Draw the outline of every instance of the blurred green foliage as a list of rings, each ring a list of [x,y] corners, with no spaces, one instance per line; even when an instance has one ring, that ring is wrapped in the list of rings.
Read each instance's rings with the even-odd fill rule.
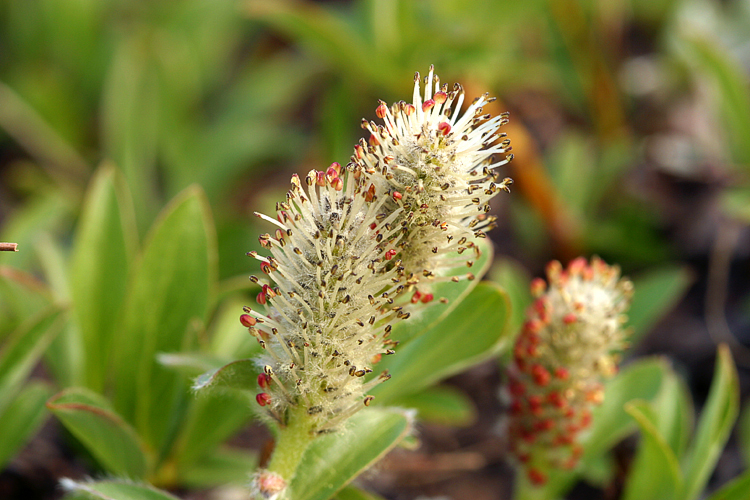
[[[748,89],[750,6],[741,0],[630,0],[428,1],[362,0],[349,2],[202,0],[3,0],[0,11],[0,240],[19,242],[21,253],[0,255],[0,337],[6,351],[33,341],[51,345],[45,361],[60,389],[79,385],[94,393],[73,392],[93,408],[106,406],[95,397],[111,397],[116,385],[147,385],[144,378],[112,377],[107,353],[122,332],[161,339],[133,356],[161,381],[147,403],[133,403],[133,386],[118,388],[114,408],[148,445],[153,475],[179,440],[167,430],[154,428],[154,401],[168,393],[170,411],[184,419],[187,383],[151,358],[156,352],[173,351],[161,361],[192,376],[234,358],[232,351],[244,349],[227,334],[208,335],[206,331],[229,332],[246,285],[230,278],[253,271],[241,255],[257,247],[255,224],[249,213],[278,198],[289,171],[323,167],[334,160],[345,164],[360,133],[356,126],[362,116],[372,120],[378,98],[390,102],[411,96],[411,75],[434,63],[444,82],[462,81],[471,95],[488,90],[503,101],[493,111],[513,110],[508,129],[517,157],[507,173],[516,179],[516,192],[496,200],[503,228],[491,236],[521,264],[501,262],[491,276],[509,290],[511,333],[522,322],[526,283],[547,259],[595,253],[642,278],[647,293],[632,320],[639,336],[645,336],[660,314],[680,296],[693,277],[680,260],[707,258],[711,228],[728,223],[748,225],[750,200],[750,93]],[[168,201],[196,183],[204,194],[181,195],[198,201],[183,219],[204,218],[206,266],[191,276],[197,295],[186,297],[162,267],[162,254],[149,258],[143,240]],[[0,398],[0,425],[13,408],[25,416],[47,386],[22,386],[31,368],[8,363],[1,351],[0,368],[18,375]],[[173,235],[167,233],[153,252],[171,251],[175,261],[196,257],[196,248],[170,248]],[[31,319],[41,320],[54,313],[65,319],[58,331],[36,330]],[[184,446],[207,427],[202,409],[194,412]],[[179,309],[169,310],[173,296],[202,323],[181,324]],[[169,333],[136,312],[157,307]],[[632,406],[643,432],[652,419],[648,409]],[[0,457],[7,460],[21,443],[0,444]],[[449,396],[457,415],[470,415],[472,408]],[[208,463],[192,477],[211,476]],[[737,312],[742,321],[750,321],[747,308]],[[121,360],[117,370],[136,370]],[[43,354],[28,351],[29,361]]]

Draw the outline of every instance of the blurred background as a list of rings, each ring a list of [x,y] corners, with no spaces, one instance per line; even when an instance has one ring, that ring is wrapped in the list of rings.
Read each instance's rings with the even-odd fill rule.
[[[68,253],[88,181],[99,164],[112,164],[123,173],[132,192],[140,240],[165,204],[181,190],[197,182],[207,194],[217,231],[220,279],[245,278],[258,269],[243,255],[258,246],[253,210],[265,210],[283,197],[291,173],[323,168],[335,160],[345,165],[362,133],[360,119],[374,119],[378,98],[388,102],[411,99],[415,70],[424,75],[433,63],[443,83],[462,82],[470,98],[486,91],[499,98],[491,112],[511,111],[506,129],[516,158],[500,175],[514,177],[513,192],[492,201],[501,227],[491,232],[499,262],[531,276],[540,275],[547,260],[597,254],[633,276],[648,269],[665,270],[664,286],[686,291],[671,314],[637,342],[631,355],[667,354],[686,378],[698,405],[704,400],[711,380],[716,342],[729,342],[739,368],[744,396],[750,389],[750,104],[750,2],[745,0],[528,0],[523,2],[482,0],[241,1],[226,0],[0,0],[0,241],[18,242],[20,253],[0,253],[0,263],[40,276]],[[502,411],[496,394],[501,377],[496,363],[487,363],[452,381],[470,395],[480,410],[475,425],[459,430],[425,426],[420,455],[387,461],[369,483],[389,498],[406,499],[444,494],[457,498],[509,498],[511,475],[499,452],[475,452],[495,440],[494,425]],[[31,444],[0,478],[0,483],[45,473],[44,447],[54,446],[54,436]],[[737,443],[731,441],[711,484],[720,485],[743,469]],[[0,295],[1,331],[10,331],[23,320],[8,295]],[[617,498],[617,491],[580,489],[576,498]],[[50,241],[59,242],[60,254],[50,255]],[[87,474],[71,466],[65,474]]]

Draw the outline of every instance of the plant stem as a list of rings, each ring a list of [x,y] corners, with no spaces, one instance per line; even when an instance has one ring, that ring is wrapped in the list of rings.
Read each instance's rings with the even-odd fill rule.
[[[308,417],[305,406],[301,405],[289,412],[287,426],[280,429],[278,437],[268,469],[270,471],[279,474],[289,484],[293,477],[305,451],[313,440],[315,436],[311,433],[313,420]]]

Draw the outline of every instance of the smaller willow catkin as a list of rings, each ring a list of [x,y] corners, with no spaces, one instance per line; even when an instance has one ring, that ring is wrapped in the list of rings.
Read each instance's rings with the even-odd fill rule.
[[[513,361],[508,370],[510,403],[508,432],[511,450],[525,470],[530,481],[535,484],[544,484],[549,468],[574,468],[583,451],[577,441],[580,432],[590,426],[593,407],[604,401],[603,380],[617,371],[617,352],[626,347],[624,324],[627,319],[624,313],[628,308],[633,289],[631,281],[620,279],[620,269],[594,257],[589,264],[584,258],[574,259],[564,271],[559,261],[552,261],[547,268],[549,285],[537,277],[530,286],[536,299],[527,314],[527,319],[515,344]]]

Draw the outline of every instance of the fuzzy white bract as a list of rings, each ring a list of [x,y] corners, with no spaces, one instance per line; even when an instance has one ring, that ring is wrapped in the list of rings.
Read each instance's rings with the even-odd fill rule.
[[[287,408],[302,406],[314,421],[313,430],[321,433],[335,428],[352,414],[369,403],[372,398],[366,395],[367,389],[389,377],[387,372],[365,384],[364,375],[371,372],[382,354],[391,354],[393,341],[389,339],[392,321],[409,316],[393,303],[392,297],[404,289],[401,277],[404,272],[394,255],[402,233],[392,222],[400,215],[400,210],[385,212],[384,199],[370,196],[360,175],[351,167],[342,171],[338,164],[334,164],[326,171],[311,171],[305,179],[305,188],[295,174],[285,202],[277,204],[277,218],[255,214],[277,227],[274,233],[261,235],[260,243],[271,255],[249,254],[261,262],[261,269],[274,283],[250,277],[263,286],[256,302],[265,306],[264,312],[248,309],[240,319],[265,349],[259,363],[262,371],[257,380],[263,391],[255,399],[273,417],[283,424]]]
[[[432,280],[451,279],[442,275],[447,269],[455,267],[463,261],[470,267],[478,249],[473,239],[486,237],[484,231],[494,227],[495,217],[486,215],[489,209],[488,201],[500,191],[507,190],[511,180],[507,178],[500,180],[494,169],[508,163],[512,158],[510,142],[498,129],[507,122],[507,112],[495,117],[483,113],[483,106],[495,100],[486,94],[475,99],[464,112],[460,112],[464,99],[464,89],[457,83],[449,92],[447,84],[442,86],[431,66],[422,94],[419,73],[415,75],[413,103],[399,102],[389,107],[381,101],[375,112],[383,121],[382,125],[363,120],[362,127],[370,132],[369,144],[362,139],[356,147],[351,161],[360,168],[375,192],[384,193],[388,198],[386,206],[389,212],[402,211],[396,222],[404,224],[406,234],[399,244],[402,264],[411,283],[422,281],[420,287],[425,288],[425,278]]]

